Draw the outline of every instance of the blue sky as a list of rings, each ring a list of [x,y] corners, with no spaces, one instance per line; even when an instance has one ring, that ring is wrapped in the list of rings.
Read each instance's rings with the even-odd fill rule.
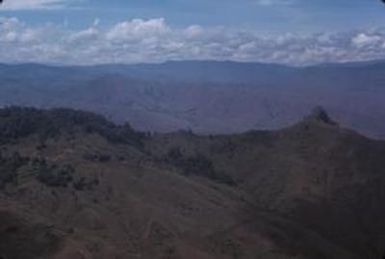
[[[73,26],[86,26],[96,18],[100,19],[103,24],[107,25],[127,19],[140,18],[165,18],[169,24],[176,26],[184,26],[190,24],[252,28],[257,30],[277,32],[288,31],[298,31],[309,32],[329,30],[343,30],[378,26],[385,23],[385,7],[380,0],[236,0],[115,0],[5,0],[2,10],[3,15],[10,15],[19,17],[28,22],[52,22],[59,23],[67,20]]]
[[[260,61],[298,64],[356,60],[365,60],[384,57],[385,45],[384,29],[385,21],[385,5],[378,0],[206,0],[5,0],[0,9],[0,45],[9,45],[14,52],[0,54],[0,60],[12,62],[32,61],[76,63],[81,62],[72,56],[79,56],[85,63],[122,62],[156,62],[172,59],[227,59],[245,61]],[[97,59],[91,56],[94,50],[96,54],[102,50],[106,51],[106,57]],[[28,51],[28,44],[33,44],[35,54]],[[127,51],[140,52],[136,55],[127,55]],[[70,48],[75,54],[65,54]],[[47,37],[56,37],[56,42]]]

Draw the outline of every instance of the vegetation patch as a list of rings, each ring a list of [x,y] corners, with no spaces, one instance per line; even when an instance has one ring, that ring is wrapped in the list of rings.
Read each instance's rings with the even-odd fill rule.
[[[35,134],[43,141],[48,138],[56,137],[65,132],[71,134],[75,132],[95,133],[114,143],[119,143],[130,144],[139,147],[143,146],[142,141],[146,134],[133,130],[128,123],[121,125],[117,125],[100,115],[89,112],[60,108],[48,110],[41,110],[33,108],[14,107],[0,108],[0,144],[5,144]]]
[[[14,183],[17,181],[17,170],[23,166],[27,165],[30,159],[26,157],[22,157],[17,151],[10,156],[6,156],[1,153],[0,154],[0,189],[3,189],[7,184]]]
[[[67,187],[72,182],[73,182],[75,170],[71,165],[61,165],[53,164],[48,162],[44,159],[40,158],[33,158],[25,157],[21,156],[18,152],[16,152],[9,156],[0,153],[0,189],[2,189],[8,184],[19,185],[19,179],[26,174],[31,176],[40,182],[47,186],[52,187]]]
[[[216,182],[229,185],[235,185],[235,181],[229,176],[222,172],[216,171],[211,160],[202,154],[197,153],[197,154],[190,156],[186,156],[181,152],[180,148],[172,148],[166,155],[164,159],[167,163],[171,164],[176,167],[180,168],[186,176],[192,175],[196,175],[208,178]]]
[[[50,165],[43,159],[36,159],[32,161],[32,165],[36,173],[37,180],[49,187],[67,187],[73,181],[75,169],[69,165],[59,166],[55,164]]]

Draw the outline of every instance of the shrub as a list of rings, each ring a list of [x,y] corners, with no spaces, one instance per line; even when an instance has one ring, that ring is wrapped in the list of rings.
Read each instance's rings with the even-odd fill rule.
[[[4,188],[5,185],[9,183],[15,183],[17,178],[17,171],[19,168],[28,164],[29,158],[25,157],[22,157],[18,152],[14,152],[11,156],[7,157],[6,157],[1,154],[0,155],[0,188]]]
[[[44,159],[43,161],[45,162],[41,162],[36,170],[37,170],[37,179],[42,183],[50,187],[68,187],[68,184],[73,181],[74,168],[73,167],[68,165],[60,167],[56,166],[57,165],[48,166]]]
[[[98,179],[88,180],[84,177],[81,177],[81,178],[74,182],[73,185],[74,189],[81,191],[86,189],[88,190],[92,190],[94,186],[95,186],[99,185],[99,181]]]

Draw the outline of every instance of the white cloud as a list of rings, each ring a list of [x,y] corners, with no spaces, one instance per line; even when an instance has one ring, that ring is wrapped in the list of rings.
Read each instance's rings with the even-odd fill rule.
[[[377,35],[372,35],[364,33],[359,33],[359,34],[352,38],[352,42],[355,46],[360,47],[368,46],[372,46],[378,43],[383,42],[383,38],[381,36]]]
[[[2,5],[0,10],[16,10],[35,9],[50,9],[61,8],[65,6],[71,1],[69,0],[7,0],[9,1],[4,1]]]
[[[197,25],[192,25],[188,27],[184,30],[184,32],[186,37],[189,38],[197,38],[201,36],[204,32],[204,30],[201,26]]]
[[[289,5],[294,3],[296,1],[294,0],[255,0],[255,3],[262,6],[266,6],[283,5]]]
[[[67,39],[68,41],[68,43],[82,43],[86,41],[90,42],[99,40],[100,32],[96,26],[94,26],[83,30],[69,34]]]
[[[140,19],[133,19],[135,20],[121,22],[113,26],[106,34],[107,39],[116,42],[128,42],[133,40],[135,41],[147,39],[149,38],[160,37],[170,32],[172,30],[165,24],[165,20],[162,18],[157,19],[144,20]]]
[[[275,36],[261,35],[252,30],[244,31],[231,30],[223,27],[205,27],[194,25],[178,28],[170,27],[163,18],[146,20],[138,19],[124,21],[108,27],[99,27],[99,22],[95,22],[88,28],[80,30],[70,30],[66,26],[52,25],[38,25],[30,26],[15,18],[0,18],[0,62],[31,62],[75,64],[126,63],[149,62],[160,62],[168,60],[201,59],[272,62],[299,65],[326,62],[355,61],[385,58],[385,31],[379,30],[308,35],[288,34]]]

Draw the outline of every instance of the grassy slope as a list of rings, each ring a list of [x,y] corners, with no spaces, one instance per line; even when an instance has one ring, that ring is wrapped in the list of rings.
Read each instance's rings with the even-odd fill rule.
[[[186,132],[149,136],[142,138],[143,146],[131,141],[116,142],[101,136],[105,131],[84,132],[82,124],[43,140],[37,131],[2,145],[1,150],[3,157],[9,157],[17,150],[21,157],[44,158],[47,164],[59,167],[70,165],[75,169],[67,187],[50,186],[38,180],[36,171],[29,161],[15,170],[17,177],[3,188],[1,211],[13,211],[33,229],[37,218],[53,230],[59,241],[54,244],[40,243],[48,249],[45,256],[53,258],[220,258],[377,258],[381,253],[382,207],[385,198],[382,191],[384,143],[369,140],[354,133],[312,118],[308,119],[290,128],[273,132],[251,132],[237,135],[219,136],[199,136]],[[22,250],[0,250],[8,258],[23,258]],[[170,160],[170,151],[179,149],[178,164]],[[221,177],[233,179],[231,183],[221,181]],[[16,231],[13,235],[25,235],[23,231]],[[32,253],[30,258],[42,258]],[[27,244],[16,244],[22,248]]]

